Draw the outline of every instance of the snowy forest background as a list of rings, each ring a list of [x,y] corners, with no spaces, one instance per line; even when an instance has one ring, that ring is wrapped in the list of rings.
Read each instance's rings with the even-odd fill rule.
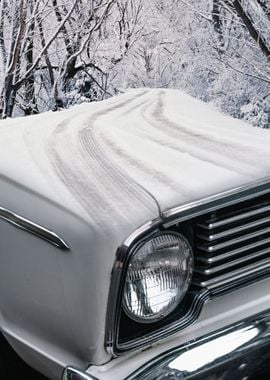
[[[211,102],[234,117],[241,118],[256,126],[270,129],[270,0],[0,0],[0,117],[4,118],[19,115],[28,115],[50,110],[55,110],[83,102],[101,100],[119,93],[130,87],[163,87],[178,88],[206,102]]]

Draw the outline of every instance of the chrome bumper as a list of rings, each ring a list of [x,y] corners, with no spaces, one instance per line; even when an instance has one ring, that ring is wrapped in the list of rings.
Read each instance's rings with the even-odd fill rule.
[[[170,380],[191,379],[209,380],[211,379],[234,380],[256,378],[264,373],[270,373],[270,309],[267,312],[253,317],[211,334],[198,339],[190,343],[178,347],[157,357],[140,368],[134,373],[125,378],[127,380],[161,380],[166,379]],[[91,376],[72,367],[68,367],[64,372],[62,380],[98,380]]]

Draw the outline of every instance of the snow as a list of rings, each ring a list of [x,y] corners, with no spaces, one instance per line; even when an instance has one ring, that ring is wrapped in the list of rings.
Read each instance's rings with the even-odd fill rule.
[[[267,177],[270,171],[270,131],[251,127],[243,122],[224,115],[213,107],[191,97],[178,90],[141,89],[129,91],[125,94],[105,101],[77,106],[65,111],[55,113],[51,112],[34,116],[0,121],[0,170],[3,175],[74,211],[96,223],[103,223],[108,220],[118,228],[120,223],[126,223],[132,213],[141,213],[153,218],[158,216],[155,199],[162,210],[181,205]]]

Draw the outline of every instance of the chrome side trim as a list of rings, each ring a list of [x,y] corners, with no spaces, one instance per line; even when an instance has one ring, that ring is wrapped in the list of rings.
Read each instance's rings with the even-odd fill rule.
[[[167,378],[174,379],[199,379],[220,378],[228,380],[248,379],[249,378],[258,378],[261,371],[270,371],[269,361],[270,357],[270,309],[265,312],[252,317],[228,327],[173,349],[158,356],[143,366],[125,380],[151,380]],[[262,364],[266,367],[262,369]]]
[[[97,378],[90,375],[77,368],[70,366],[68,367],[66,367],[64,371],[62,376],[62,380],[98,380]]]
[[[63,250],[69,250],[70,248],[67,243],[54,232],[27,219],[7,209],[0,207],[0,218],[15,226],[44,240],[54,245]]]

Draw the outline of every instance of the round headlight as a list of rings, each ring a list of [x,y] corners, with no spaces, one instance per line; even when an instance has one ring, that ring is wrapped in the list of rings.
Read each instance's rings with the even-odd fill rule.
[[[187,240],[180,234],[172,232],[161,233],[145,242],[135,250],[127,269],[123,300],[123,307],[128,316],[134,320],[140,322],[151,322],[160,320],[172,312],[177,307],[187,291],[191,279],[193,268],[193,256],[191,247]]]

